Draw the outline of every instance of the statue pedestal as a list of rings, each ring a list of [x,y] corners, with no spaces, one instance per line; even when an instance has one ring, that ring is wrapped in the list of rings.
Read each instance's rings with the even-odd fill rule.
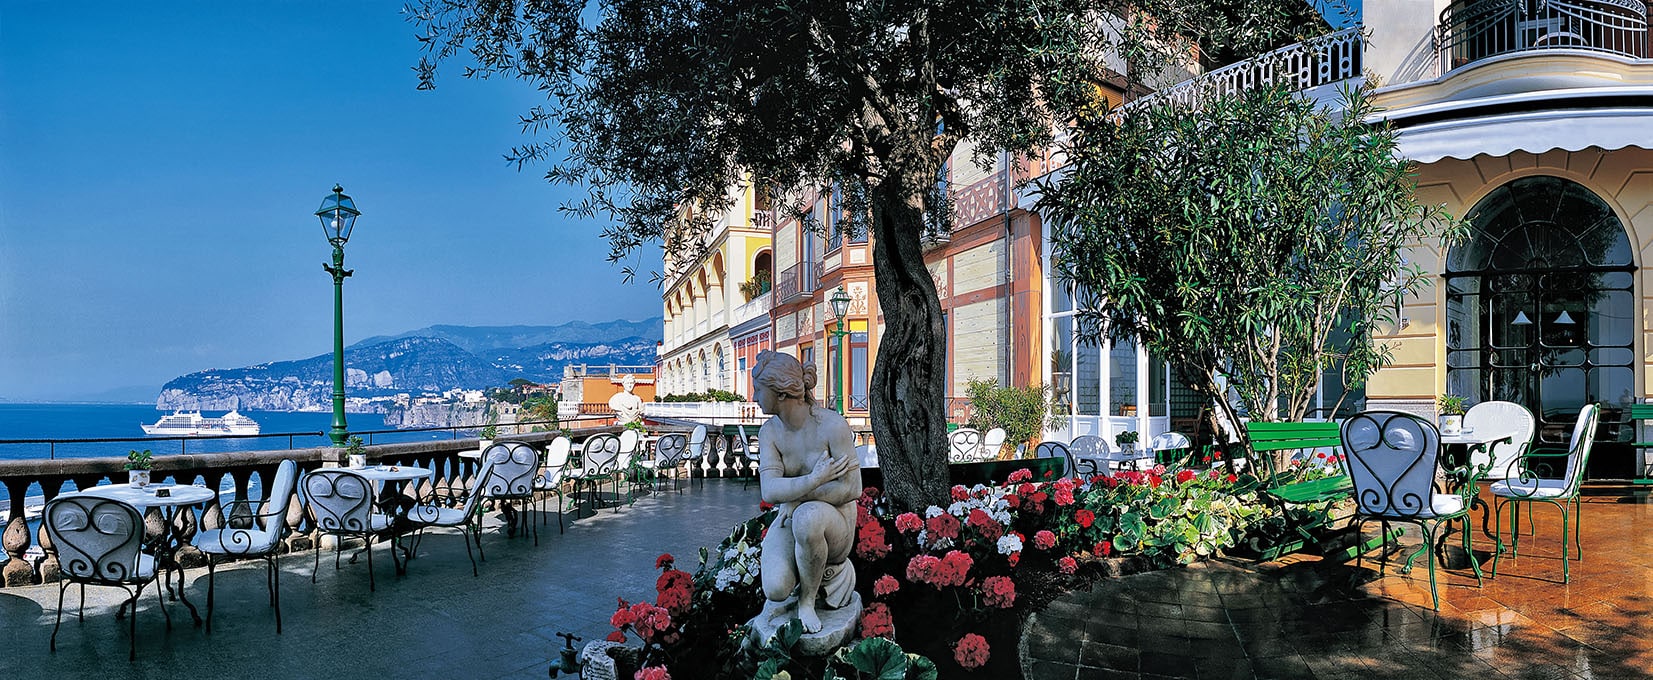
[[[862,608],[861,596],[853,592],[851,598],[845,606],[835,609],[817,609],[823,628],[816,633],[804,633],[797,645],[796,652],[803,655],[820,657],[830,654],[853,638]],[[797,597],[793,596],[779,603],[771,603],[750,622],[752,630],[748,643],[757,646],[766,646],[780,629],[795,617]]]

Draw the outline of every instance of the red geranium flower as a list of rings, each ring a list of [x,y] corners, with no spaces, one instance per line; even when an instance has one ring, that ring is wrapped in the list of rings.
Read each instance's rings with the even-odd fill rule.
[[[1026,468],[1022,468],[1013,471],[1007,478],[1008,483],[1013,484],[1030,480],[1032,476],[1031,470]]]
[[[856,554],[864,559],[875,560],[883,557],[889,553],[891,546],[886,540],[886,535],[883,525],[875,520],[870,520],[859,525],[857,535]]]
[[[1016,595],[1014,581],[1007,576],[991,576],[984,579],[982,586],[983,600],[987,605],[998,608],[1008,608],[1013,606]]]
[[[1055,502],[1057,506],[1064,507],[1075,503],[1074,491],[1070,488],[1058,488],[1055,493]]]
[[[950,494],[953,501],[962,501],[966,500],[970,497],[968,489],[962,485],[954,485],[950,490]]]
[[[1010,567],[1015,567],[1019,562],[1020,551],[1016,551],[1007,556],[1007,561]]]
[[[982,508],[972,509],[967,520],[967,524],[989,541],[996,541],[1003,533],[1003,527]]]
[[[1081,508],[1074,513],[1074,519],[1077,524],[1083,528],[1089,528],[1093,525],[1095,517],[1091,510]]]
[[[605,639],[611,642],[622,643],[626,642],[626,637],[622,631],[617,630],[608,634]]]
[[[902,533],[911,533],[924,529],[924,522],[916,513],[910,512],[906,512],[897,516],[895,520],[895,525],[898,531]]]
[[[933,573],[933,582],[937,587],[966,585],[968,579],[968,574],[973,565],[973,559],[969,554],[956,550],[951,550],[939,562]]]
[[[900,586],[899,581],[890,575],[886,574],[877,579],[873,586],[873,591],[875,596],[881,597],[897,591]]]
[[[1050,530],[1041,530],[1034,534],[1033,542],[1035,547],[1042,550],[1048,550],[1054,547],[1056,543],[1056,537]]]
[[[875,602],[865,606],[859,623],[861,636],[865,638],[876,637],[893,638],[893,621],[887,606],[881,602]]]
[[[1182,484],[1195,480],[1197,477],[1197,473],[1192,470],[1185,469],[1179,471],[1176,476],[1177,483]]]
[[[909,562],[906,568],[906,574],[907,580],[917,583],[931,583],[932,575],[940,561],[940,559],[932,555],[921,554],[913,557]]]
[[[970,632],[961,638],[954,648],[955,661],[962,667],[966,669],[977,669],[986,663],[990,656],[990,648],[984,637]]]
[[[1064,556],[1058,560],[1058,567],[1061,573],[1069,575],[1076,573],[1077,569],[1077,562],[1070,556]]]
[[[1236,483],[1238,478],[1235,474],[1231,473],[1226,476],[1226,482],[1231,484]]]
[[[672,680],[665,666],[651,666],[638,670],[634,675],[634,680]]]
[[[943,514],[927,519],[925,524],[931,541],[942,539],[957,539],[960,526],[958,519],[949,514]]]
[[[1022,501],[1019,495],[1012,493],[1006,495],[1004,498],[1009,509],[1018,509],[1021,505]]]
[[[656,559],[655,568],[660,569],[669,568],[674,563],[674,559],[672,555],[668,553],[663,553]]]

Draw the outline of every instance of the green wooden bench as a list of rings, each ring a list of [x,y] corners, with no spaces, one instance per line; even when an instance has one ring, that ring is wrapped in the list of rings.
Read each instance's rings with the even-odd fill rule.
[[[1334,422],[1248,422],[1245,427],[1253,450],[1259,454],[1323,448],[1341,449],[1340,425]],[[1352,480],[1345,474],[1309,481],[1281,483],[1280,472],[1271,468],[1265,471],[1259,470],[1260,492],[1284,504],[1299,505],[1336,502],[1349,496],[1353,490]],[[1313,526],[1322,526],[1334,521],[1328,509],[1308,526],[1299,525],[1295,527],[1299,537],[1263,551],[1262,558],[1268,560],[1302,549],[1320,540],[1307,529]],[[1397,529],[1390,533],[1324,556],[1333,559],[1348,559],[1382,544],[1386,539],[1400,535]],[[1266,461],[1271,461],[1271,456],[1259,455]]]
[[[1640,436],[1640,426],[1645,421],[1653,420],[1653,404],[1636,403],[1629,406],[1629,419],[1633,428],[1632,440]],[[1653,485],[1653,465],[1653,461],[1647,461],[1637,470],[1635,478],[1631,480],[1633,484],[1646,485]],[[1633,441],[1630,445],[1634,450],[1643,451],[1647,449],[1653,449],[1653,441]]]

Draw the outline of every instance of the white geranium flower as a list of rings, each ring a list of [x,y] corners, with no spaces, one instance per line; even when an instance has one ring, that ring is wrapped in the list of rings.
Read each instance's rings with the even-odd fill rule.
[[[997,543],[997,549],[1000,554],[1009,555],[1013,553],[1020,552],[1023,548],[1023,540],[1014,534],[1006,534],[999,539]]]

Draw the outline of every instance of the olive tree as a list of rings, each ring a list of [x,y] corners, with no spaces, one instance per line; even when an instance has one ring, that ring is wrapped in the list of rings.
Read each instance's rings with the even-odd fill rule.
[[[870,385],[871,415],[889,494],[896,503],[908,507],[946,502],[945,327],[936,288],[924,261],[924,235],[951,227],[938,175],[959,144],[967,142],[983,162],[1006,150],[1012,155],[1044,153],[1056,125],[1099,101],[1099,87],[1126,72],[1155,73],[1168,62],[1213,49],[1253,53],[1273,46],[1287,28],[1302,25],[1306,4],[1298,0],[884,0],[749,2],[701,0],[425,0],[406,10],[427,52],[417,68],[423,88],[434,87],[436,70],[445,60],[466,59],[465,77],[518,77],[545,92],[549,102],[523,115],[520,125],[534,138],[507,155],[508,162],[547,165],[547,180],[581,187],[585,196],[563,208],[573,216],[604,219],[614,261],[635,257],[643,244],[662,243],[667,264],[696,262],[714,221],[733,203],[731,188],[751,182],[800,217],[810,196],[825,185],[842,188],[847,229],[869,233],[884,328]]]
[[[1237,95],[1205,98],[1192,105],[1147,105],[1087,112],[1075,122],[1064,181],[1044,183],[1038,207],[1053,222],[1051,247],[1058,275],[1075,286],[1080,333],[1094,342],[1107,335],[1134,338],[1177,368],[1182,382],[1211,401],[1231,425],[1243,414],[1258,421],[1301,420],[1309,413],[1319,381],[1327,371],[1342,371],[1346,384],[1357,386],[1391,359],[1391,346],[1374,336],[1395,326],[1402,298],[1426,286],[1425,272],[1404,258],[1409,248],[1441,244],[1462,234],[1464,226],[1438,206],[1418,205],[1410,163],[1396,153],[1396,132],[1373,116],[1365,91],[1346,87],[1340,104],[1326,107],[1283,88],[1262,88]]]

